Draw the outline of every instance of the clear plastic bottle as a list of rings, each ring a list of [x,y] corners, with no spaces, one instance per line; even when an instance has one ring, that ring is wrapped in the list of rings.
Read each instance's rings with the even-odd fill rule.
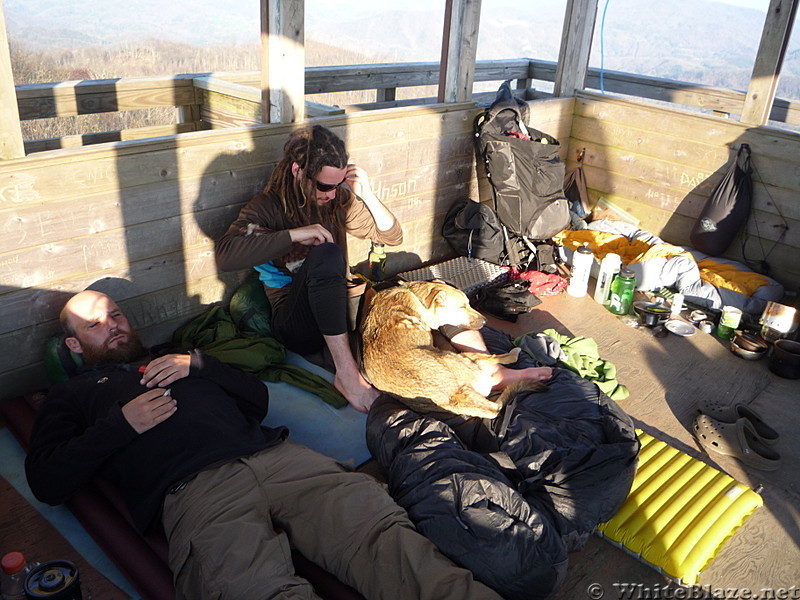
[[[594,295],[594,300],[603,305],[607,304],[610,291],[611,284],[615,276],[619,271],[621,267],[621,257],[617,254],[613,253],[609,253],[601,260],[599,272],[597,277]]]
[[[573,254],[570,282],[567,288],[567,293],[574,297],[582,297],[586,295],[591,268],[594,260],[594,255],[586,242],[580,247]]]
[[[368,255],[368,261],[370,276],[371,279],[376,282],[382,281],[385,275],[385,263],[387,258],[383,243],[372,242],[371,249]]]
[[[611,285],[611,290],[609,300],[607,307],[610,312],[619,315],[625,315],[629,313],[632,305],[636,282],[635,275],[633,271],[627,267],[623,267],[615,277]]]
[[[673,298],[671,303],[670,314],[672,318],[678,318],[683,310],[684,294],[679,292],[674,294]]]
[[[10,552],[2,557],[2,569],[3,573],[2,588],[2,600],[26,600],[26,595],[24,589],[24,583],[30,568],[24,556],[21,552]]]

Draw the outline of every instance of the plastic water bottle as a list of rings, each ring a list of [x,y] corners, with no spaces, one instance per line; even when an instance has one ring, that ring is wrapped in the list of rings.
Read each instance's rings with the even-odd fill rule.
[[[670,314],[673,319],[679,317],[683,308],[684,294],[680,293],[675,293],[673,297],[670,310]]]
[[[605,305],[608,301],[612,281],[621,268],[621,258],[618,254],[612,253],[608,253],[601,261],[594,294],[594,300],[601,304]]]
[[[570,282],[567,288],[567,293],[575,297],[582,297],[586,295],[591,268],[594,260],[594,256],[587,243],[585,243],[573,253],[572,268]]]
[[[368,261],[370,277],[373,281],[378,282],[383,280],[385,273],[385,263],[387,258],[384,247],[382,243],[373,242],[368,257]]]
[[[611,290],[609,300],[607,307],[610,312],[619,315],[625,315],[629,313],[632,305],[636,282],[634,271],[624,266],[615,277],[611,285]]]
[[[2,569],[3,573],[2,588],[2,600],[26,600],[26,595],[24,589],[24,583],[30,569],[22,552],[10,552],[2,557]]]

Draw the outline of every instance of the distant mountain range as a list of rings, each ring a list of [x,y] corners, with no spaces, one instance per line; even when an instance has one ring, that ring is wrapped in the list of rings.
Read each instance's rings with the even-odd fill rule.
[[[602,34],[602,59],[604,68],[743,89],[749,79],[764,20],[764,12],[706,0],[610,0]],[[35,49],[55,49],[96,45],[137,44],[151,38],[202,46],[256,44],[259,38],[259,9],[257,0],[240,0],[222,3],[217,0],[124,0],[85,3],[74,0],[3,0],[9,37]],[[444,2],[409,0],[382,8],[390,3],[341,0],[313,3],[306,13],[306,37],[334,46],[365,51],[370,48],[376,55],[399,61],[435,61],[439,59]],[[478,51],[478,59],[536,58],[555,61],[559,51],[565,0],[541,0],[534,2],[509,2],[484,0]],[[800,35],[790,47],[784,64],[784,87],[800,88]],[[591,66],[601,66],[601,31],[596,30]],[[599,1],[598,27],[606,3]],[[714,78],[704,79],[709,71],[717,74]]]

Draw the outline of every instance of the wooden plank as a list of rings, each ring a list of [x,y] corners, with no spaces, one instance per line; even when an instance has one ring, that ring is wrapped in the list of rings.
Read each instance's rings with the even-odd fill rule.
[[[190,105],[195,102],[195,95],[190,81],[177,80],[174,86],[139,87],[117,86],[113,84],[106,84],[81,90],[80,86],[85,82],[63,82],[57,85],[66,87],[51,87],[52,94],[48,95],[39,90],[18,89],[18,105],[21,120],[103,113],[166,106]],[[106,87],[111,88],[106,91],[100,91]]]
[[[238,206],[247,200],[266,183],[267,167],[258,166],[245,169],[235,175],[229,172],[213,173],[197,178],[129,188],[119,193],[102,192],[84,195],[82,203],[71,197],[57,202],[45,202],[24,206],[13,205],[0,210],[0,255],[35,246],[39,246],[71,238],[88,236],[120,228],[168,218],[181,214],[190,216],[194,212],[232,205]]]
[[[24,142],[26,153],[41,152],[69,148],[81,147],[94,144],[130,140],[176,135],[202,129],[200,122],[189,122],[171,125],[152,126],[105,132],[66,136],[55,138],[28,140]]]
[[[66,279],[111,268],[121,263],[150,259],[180,249],[200,245],[213,246],[213,241],[206,236],[205,230],[217,223],[231,223],[238,212],[238,207],[232,206],[198,212],[193,215],[181,215],[93,234],[85,237],[74,237],[0,255],[0,278],[5,285],[22,288],[46,285],[48,281]]]
[[[267,45],[266,55],[269,61],[267,65],[262,66],[265,76],[266,87],[269,91],[269,123],[290,123],[303,120],[305,51],[304,50],[304,21],[305,3],[292,0],[261,0],[268,2],[267,23],[262,26],[262,43]]]
[[[563,26],[562,39],[554,85],[554,96],[567,97],[574,96],[575,92],[585,87],[585,80],[588,67],[597,10],[597,0],[568,0]]]
[[[438,97],[441,102],[465,102],[471,100],[474,75],[480,18],[481,0],[447,0],[447,6],[445,24],[446,31],[444,37],[440,70],[440,88]]]
[[[760,43],[756,57],[740,121],[748,124],[763,125],[767,123],[775,96],[782,65],[789,42],[798,4],[797,0],[792,0],[788,3],[783,0],[771,0],[769,5]]]
[[[0,125],[0,160],[25,156],[22,134],[20,127],[20,115],[16,103],[13,73],[10,56],[8,39],[3,8],[0,2]]]

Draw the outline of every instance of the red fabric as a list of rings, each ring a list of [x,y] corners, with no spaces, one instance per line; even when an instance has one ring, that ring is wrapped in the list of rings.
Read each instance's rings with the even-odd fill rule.
[[[519,274],[519,277],[531,281],[530,292],[539,297],[556,295],[562,293],[568,284],[568,280],[556,274],[550,274],[539,271],[526,271]]]

